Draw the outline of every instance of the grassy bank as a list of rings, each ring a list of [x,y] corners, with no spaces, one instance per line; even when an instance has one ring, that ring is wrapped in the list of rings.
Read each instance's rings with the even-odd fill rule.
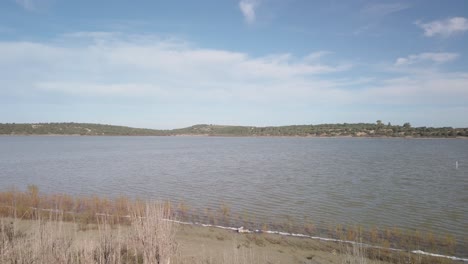
[[[1,236],[0,248],[2,257],[1,263],[166,263],[170,259],[172,263],[382,263],[452,263],[450,259],[411,254],[408,250],[395,251],[390,248],[395,246],[402,248],[420,244],[415,249],[425,249],[431,252],[440,252],[439,247],[444,247],[447,252],[455,247],[453,239],[438,238],[433,235],[417,234],[409,235],[397,230],[365,230],[359,227],[349,228],[338,226],[320,232],[330,232],[329,236],[345,240],[370,243],[382,247],[372,247],[346,242],[324,241],[262,233],[239,234],[233,231],[180,224],[171,220],[186,220],[194,217],[184,205],[175,206],[168,203],[149,203],[145,201],[123,197],[112,199],[97,197],[74,197],[62,194],[40,194],[36,186],[30,186],[26,192],[13,190],[0,192]],[[211,215],[198,217],[214,224],[222,224],[232,214],[226,205]],[[431,243],[434,250],[428,250],[420,245]],[[312,234],[318,230],[309,224],[308,232]]]

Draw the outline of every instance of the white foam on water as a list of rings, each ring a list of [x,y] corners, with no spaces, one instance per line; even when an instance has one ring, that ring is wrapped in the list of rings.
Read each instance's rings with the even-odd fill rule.
[[[421,250],[415,250],[410,252],[413,252],[411,253],[425,255],[436,257],[446,258],[451,259],[457,261],[459,261],[468,262],[468,258],[462,258],[454,256],[450,256],[438,254],[426,252]]]

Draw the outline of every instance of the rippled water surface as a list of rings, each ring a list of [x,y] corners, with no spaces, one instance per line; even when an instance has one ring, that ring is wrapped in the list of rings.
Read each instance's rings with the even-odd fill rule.
[[[468,140],[440,139],[375,139],[341,138],[233,138],[211,137],[9,137],[0,137],[0,186],[3,190],[13,186],[24,189],[28,184],[36,184],[44,192],[65,192],[76,194],[126,195],[158,199],[182,200],[193,206],[202,208],[218,206],[222,203],[229,204],[234,211],[248,212],[259,220],[280,219],[288,216],[297,221],[301,221],[306,217],[317,223],[357,224],[383,227],[396,226],[452,234],[463,240],[468,234]]]

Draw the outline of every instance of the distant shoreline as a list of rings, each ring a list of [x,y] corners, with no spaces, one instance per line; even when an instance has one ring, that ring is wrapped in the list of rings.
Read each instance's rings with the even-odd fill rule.
[[[428,139],[426,140],[441,139],[459,139],[464,140],[468,139],[468,137],[459,136],[457,137],[420,137],[404,136],[406,137],[376,136],[372,137],[368,136],[307,136],[265,136],[261,135],[257,136],[253,135],[248,135],[244,136],[238,135],[212,135],[204,134],[206,135],[196,134],[162,135],[90,135],[68,134],[0,134],[0,137],[28,137],[32,136],[45,137],[201,137],[224,138],[307,138],[330,139],[406,139],[410,140],[415,139],[421,140]]]
[[[410,123],[406,123],[402,125],[383,124],[379,119],[376,123],[331,124],[275,126],[260,127],[252,126],[240,126],[205,124],[201,124],[183,128],[162,130],[154,129],[137,128],[102,124],[84,123],[24,123],[20,124],[12,123],[0,123],[0,135],[11,135],[26,136],[30,135],[41,136],[171,136],[212,137],[275,137],[330,138],[463,138],[468,138],[468,128],[438,127],[412,127]]]

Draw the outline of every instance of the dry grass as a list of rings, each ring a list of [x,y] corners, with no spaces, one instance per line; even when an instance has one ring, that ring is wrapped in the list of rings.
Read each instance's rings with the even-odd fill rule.
[[[362,244],[358,244],[354,243],[356,244],[348,245],[344,246],[344,256],[342,260],[342,264],[366,264],[370,263],[369,259],[367,257],[366,248],[363,247]]]
[[[172,256],[174,256],[177,251],[177,245],[175,241],[175,233],[176,229],[173,221],[167,221],[171,218],[170,207],[161,204],[153,203],[147,203],[145,209],[137,207],[134,210],[131,217],[132,228],[134,231],[133,241],[137,248],[137,251],[142,252],[143,258],[143,263],[158,263],[169,264]]]
[[[245,211],[239,215],[232,211],[229,206],[224,203],[218,208],[207,208],[203,210],[197,210],[184,203],[180,203],[170,211],[180,220],[198,222],[228,226],[243,226],[248,229],[267,229],[307,234],[314,236],[323,236],[340,239],[356,241],[358,234],[365,243],[382,246],[386,246],[411,250],[420,248],[445,254],[453,254],[458,246],[454,237],[449,235],[437,235],[430,232],[424,233],[396,228],[379,229],[374,227],[367,230],[361,227],[351,226],[331,225],[327,228],[320,227],[308,219],[302,223],[295,223],[292,218],[278,219],[279,223],[270,222],[261,224]],[[76,222],[85,225],[96,222],[96,214],[105,214],[110,216],[105,220],[110,224],[129,224],[128,216],[132,215],[133,208],[140,208],[145,206],[145,201],[123,197],[119,197],[111,199],[95,196],[76,197],[64,194],[41,194],[36,186],[31,185],[25,193],[14,189],[7,191],[0,192],[0,216],[16,217],[22,219],[31,219],[49,213],[46,209],[53,209],[63,212],[63,220]]]
[[[56,264],[68,263],[72,264],[85,263],[113,264],[128,263],[169,264],[176,253],[176,246],[174,236],[176,228],[170,220],[170,209],[158,203],[147,203],[143,209],[134,208],[134,213],[131,218],[131,226],[126,228],[126,232],[123,231],[121,226],[112,227],[107,216],[96,216],[97,235],[88,235],[85,240],[78,237],[79,228],[77,224],[64,222],[61,213],[52,213],[46,218],[41,214],[20,231],[19,226],[20,220],[16,218],[1,218],[0,227],[0,263],[45,263]]]
[[[180,256],[175,238],[176,224],[168,219],[170,212],[167,206],[157,203],[149,203],[143,208],[135,209],[131,217],[131,225],[126,227],[117,226],[113,227],[109,224],[104,216],[99,216],[97,220],[97,230],[89,230],[85,238],[80,237],[78,225],[62,221],[61,216],[53,213],[48,219],[40,218],[30,221],[21,220],[13,218],[0,218],[0,263],[31,264],[37,263],[58,264],[66,263],[73,264],[89,263],[106,264],[140,263],[144,264],[199,263],[251,264],[256,263],[268,263],[267,257],[260,257],[252,250],[245,248],[238,248],[233,246],[232,250],[226,250],[221,257],[206,255],[190,259],[186,259]]]
[[[0,241],[1,263],[71,263],[72,259],[77,257],[73,247],[73,236],[65,232],[63,228],[63,221],[58,220],[44,221],[42,218],[32,222],[30,228],[26,231],[20,231],[18,228],[18,220],[15,219],[7,221],[2,219],[0,225]]]
[[[207,255],[194,259],[185,259],[180,253],[175,238],[177,224],[171,220],[177,217],[190,215],[188,205],[180,204],[173,209],[169,203],[148,203],[139,199],[133,200],[123,197],[109,199],[96,196],[88,197],[74,197],[67,195],[44,195],[34,186],[29,186],[26,192],[14,190],[0,192],[0,217],[0,245],[0,263],[162,263],[269,263],[268,259],[255,254],[251,249],[234,247],[223,253],[222,259]],[[455,247],[455,238],[448,236],[440,238],[431,233],[425,234],[415,232],[408,234],[396,228],[381,230],[374,228],[367,231],[360,227],[350,228],[335,226],[328,229],[329,236],[341,239],[357,241],[383,246],[383,248],[366,248],[359,244],[349,244],[337,247],[338,253],[344,257],[343,263],[371,263],[370,260],[397,263],[451,263],[450,260],[424,257],[404,252],[395,252],[384,248],[397,247],[415,249],[419,246],[424,245],[431,249],[447,248],[446,252],[452,252]],[[229,207],[224,205],[219,209],[207,210],[205,221],[212,223],[231,221],[234,217]],[[245,241],[259,247],[264,247],[268,244],[281,245],[284,238],[248,234]],[[321,230],[308,220],[305,229],[307,234],[315,235]],[[27,228],[19,228],[19,223],[27,218],[33,220]],[[241,217],[242,223],[249,225],[251,217],[246,213]],[[283,225],[292,232],[295,224],[287,220]],[[79,237],[84,232],[95,232],[94,236]],[[224,237],[220,236],[216,240],[224,241]]]

